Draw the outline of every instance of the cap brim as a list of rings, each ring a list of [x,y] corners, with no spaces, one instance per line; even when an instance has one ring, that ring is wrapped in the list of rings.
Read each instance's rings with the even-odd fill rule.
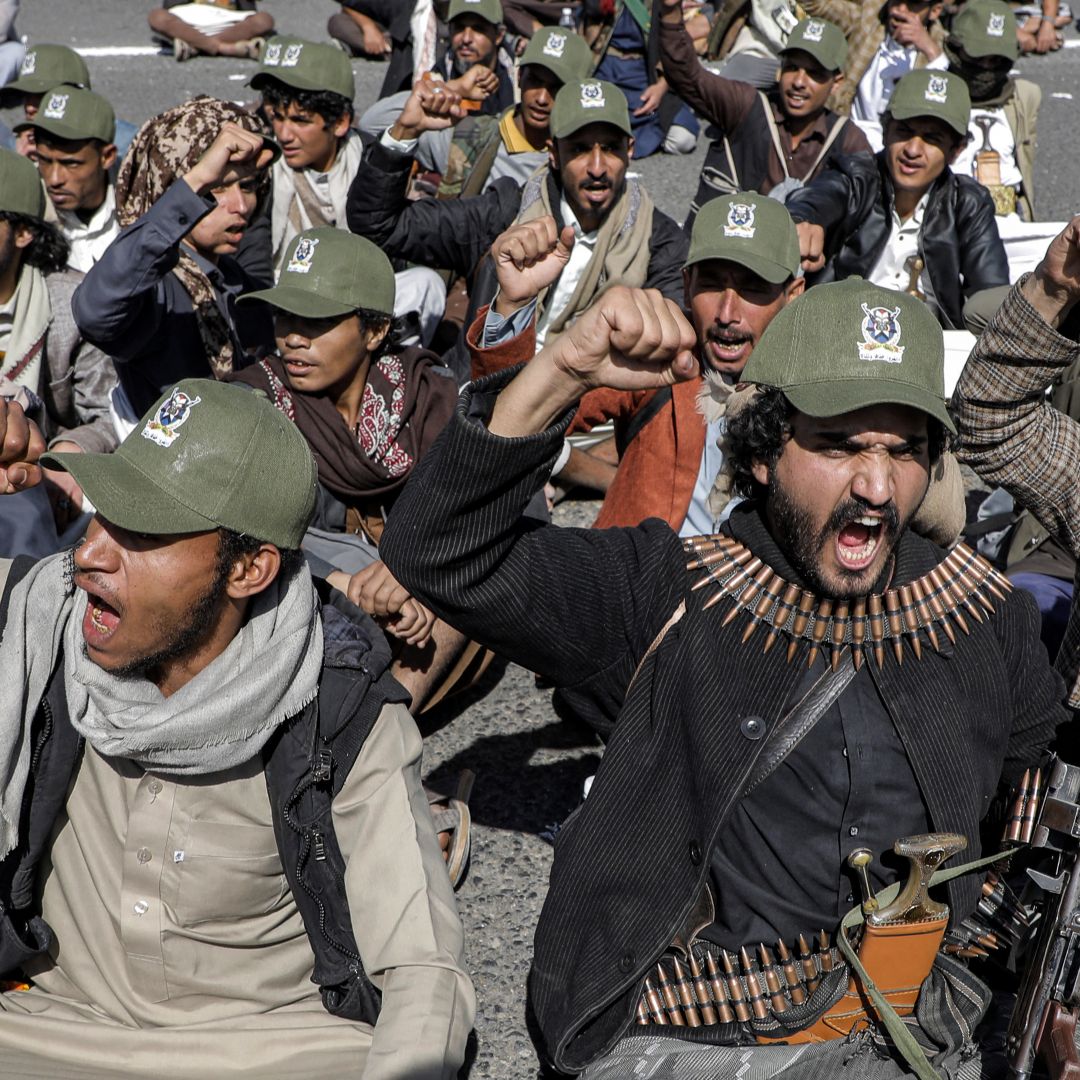
[[[36,118],[32,121],[28,121],[15,125],[12,130],[17,133],[27,129],[39,130],[45,133],[67,141],[82,141],[90,139],[98,139],[107,144],[114,142],[115,134],[108,138],[101,132],[89,132],[75,128],[65,124],[52,121],[39,122]]]
[[[1012,38],[1007,40],[1003,37],[1000,46],[995,47],[987,41],[981,41],[972,45],[961,44],[967,55],[975,59],[979,59],[991,56],[1001,57],[1003,59],[1016,60],[1019,56],[1019,45],[1014,33]]]
[[[931,108],[914,106],[893,108],[891,104],[886,110],[894,119],[903,120],[919,117],[927,117],[941,120],[961,136],[967,136],[967,125],[961,126],[940,112]]]
[[[786,282],[795,275],[796,271],[763,256],[750,252],[735,250],[715,250],[704,251],[686,261],[685,267],[711,261],[725,261],[732,262],[744,267],[771,284],[780,284]]]
[[[349,314],[357,310],[356,306],[328,298],[294,287],[278,285],[271,288],[246,294],[240,298],[240,302],[262,300],[276,307],[294,314],[317,319],[335,317]]]
[[[819,51],[814,48],[812,43],[802,42],[780,50],[778,54],[780,58],[789,53],[801,51],[810,56],[827,71],[835,73],[842,69],[843,64],[834,67],[830,57],[821,54],[824,50]]]
[[[789,388],[781,388],[792,405],[802,413],[818,418],[840,415],[876,405],[893,404],[915,408],[939,420],[949,432],[956,434],[956,429],[943,400],[927,390],[885,377],[822,381]],[[837,409],[838,400],[843,402],[843,409]]]
[[[628,136],[632,136],[632,126],[628,120],[624,123],[607,116],[601,116],[596,118],[586,118],[580,123],[562,126],[557,130],[552,126],[551,131],[552,137],[556,139],[568,138],[578,131],[595,123],[608,124]]]
[[[39,463],[47,469],[62,469],[72,476],[104,519],[127,531],[163,535],[178,535],[212,531],[219,527],[217,523],[183,505],[164,491],[120,454],[72,453],[46,453]]]

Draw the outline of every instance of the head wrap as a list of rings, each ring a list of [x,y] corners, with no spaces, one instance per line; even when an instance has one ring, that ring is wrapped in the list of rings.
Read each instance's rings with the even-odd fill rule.
[[[210,146],[225,123],[231,121],[253,133],[269,136],[269,129],[262,119],[233,104],[203,95],[168,110],[144,123],[134,138],[120,170],[116,186],[116,205],[119,224],[126,226],[141,218],[172,184],[192,168]],[[214,374],[220,378],[234,368],[233,333],[219,307],[214,289],[205,273],[182,246],[179,259],[173,271],[191,298],[201,338]],[[259,197],[264,198],[270,182],[269,170],[265,170],[260,180]]]

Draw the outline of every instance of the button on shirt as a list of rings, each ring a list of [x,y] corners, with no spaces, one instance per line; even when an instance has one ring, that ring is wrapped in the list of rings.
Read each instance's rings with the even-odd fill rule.
[[[884,288],[907,292],[911,284],[914,259],[920,257],[919,237],[928,202],[929,192],[919,201],[910,217],[906,221],[901,220],[894,207],[891,208],[891,228],[889,237],[875,265],[867,275],[869,281]],[[925,266],[917,278],[917,286],[925,295],[927,302],[935,300],[928,272]]]
[[[556,282],[549,292],[545,309],[538,322],[536,333],[536,351],[541,349],[552,320],[564,310],[574,293],[593,255],[598,238],[599,229],[588,233],[584,232],[566,200],[562,198],[560,204],[561,217],[564,222],[572,226],[575,236],[575,242],[568,261]]]
[[[107,187],[104,201],[85,222],[77,213],[60,209],[57,214],[60,227],[70,246],[68,267],[85,273],[97,262],[121,229],[116,216],[114,187],[111,183]]]

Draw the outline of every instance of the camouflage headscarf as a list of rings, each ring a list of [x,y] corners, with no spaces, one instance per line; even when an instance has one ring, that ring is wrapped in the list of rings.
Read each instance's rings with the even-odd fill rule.
[[[262,119],[231,103],[203,95],[168,110],[146,122],[134,137],[120,170],[116,186],[116,205],[119,224],[126,226],[141,218],[172,184],[192,168],[212,143],[225,123],[231,121],[253,133],[269,136],[271,131]],[[191,297],[201,338],[213,373],[218,379],[234,369],[233,334],[219,307],[213,286],[187,250],[181,245],[179,261],[173,271]],[[259,197],[261,202],[269,188],[270,174],[267,168],[260,179]]]

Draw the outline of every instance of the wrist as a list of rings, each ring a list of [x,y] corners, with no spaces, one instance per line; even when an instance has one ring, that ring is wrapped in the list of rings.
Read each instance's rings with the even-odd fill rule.
[[[1021,290],[1024,296],[1041,317],[1053,328],[1057,329],[1077,301],[1077,296],[1069,289],[1052,281],[1040,264],[1024,283]]]
[[[488,426],[490,433],[502,437],[519,437],[538,434],[552,427],[566,411],[578,401],[587,388],[578,380],[558,368],[549,354],[543,351],[528,363],[499,395]]]
[[[508,318],[527,305],[532,298],[528,297],[520,299],[508,297],[500,286],[491,306],[492,310],[498,315],[504,318]]]
[[[182,178],[195,194],[200,196],[204,195],[211,185],[199,172],[197,166],[185,174]]]
[[[392,139],[401,142],[410,142],[419,138],[420,133],[420,129],[412,125],[403,123],[400,119],[389,129],[389,134]]]

